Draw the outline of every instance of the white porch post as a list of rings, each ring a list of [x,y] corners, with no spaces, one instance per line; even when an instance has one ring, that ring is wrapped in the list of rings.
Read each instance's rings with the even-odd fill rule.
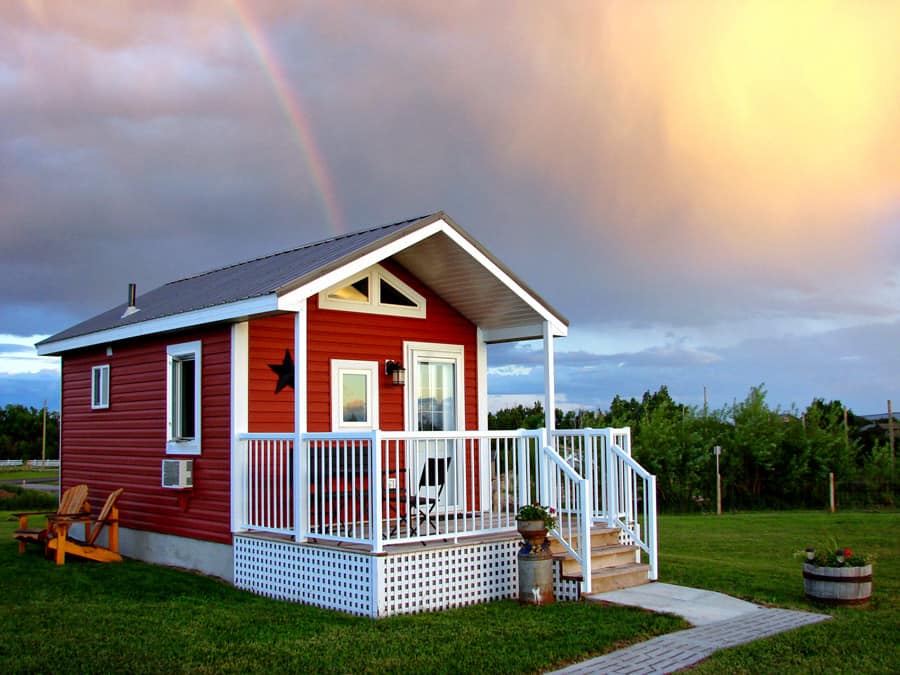
[[[488,419],[487,358],[487,346],[484,340],[484,335],[481,327],[476,327],[476,367],[478,387],[478,431],[487,431],[489,427]],[[484,468],[491,466],[491,454],[490,441],[482,438],[478,442],[479,479],[479,494],[480,504],[491,504],[491,471]]]
[[[382,530],[383,504],[382,478],[383,474],[383,466],[381,450],[381,433],[379,429],[371,431],[370,442],[370,450],[371,456],[369,481],[371,498],[370,514],[372,514],[370,519],[371,527],[371,543],[373,553],[378,554],[383,552]],[[380,579],[375,584],[382,583]]]
[[[552,434],[555,428],[555,376],[552,327],[548,321],[543,321],[544,368],[545,410],[545,424],[542,433],[542,446],[552,447],[553,439]],[[555,501],[556,496],[551,494],[551,489],[549,479],[548,462],[542,448],[538,451],[538,467],[541,504],[552,505]]]
[[[247,442],[239,440],[239,435],[248,432],[249,327],[247,321],[232,325],[231,356],[231,527],[232,532],[238,531],[247,521]]]
[[[307,532],[309,492],[308,457],[303,439],[307,428],[307,308],[305,300],[295,315],[294,358],[294,411],[295,415],[294,422],[295,433],[294,446],[294,537],[297,542],[305,541]]]
[[[545,427],[550,434],[555,428],[555,373],[552,329],[549,321],[543,321],[543,328],[545,399]]]

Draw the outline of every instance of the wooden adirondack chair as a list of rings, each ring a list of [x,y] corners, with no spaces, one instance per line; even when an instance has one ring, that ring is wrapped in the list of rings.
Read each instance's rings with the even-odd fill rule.
[[[52,530],[51,535],[47,542],[47,551],[55,551],[55,560],[57,565],[65,564],[65,555],[70,554],[85,558],[102,562],[119,562],[123,559],[118,552],[118,510],[115,505],[124,489],[120,488],[110,493],[102,509],[96,518],[88,516],[59,516],[51,517],[50,522]],[[76,523],[84,523],[85,532],[83,541],[69,536],[69,528]],[[108,526],[108,548],[95,544],[103,529]]]
[[[18,540],[19,544],[18,549],[20,554],[26,551],[26,543],[30,542],[45,545],[50,533],[50,517],[57,516],[75,516],[89,514],[90,506],[87,500],[88,492],[88,485],[80,484],[67,489],[62,495],[56,512],[36,512],[18,513],[12,514],[19,519],[19,528],[13,532],[13,538]],[[45,526],[41,528],[28,526],[28,519],[33,516],[46,516]]]

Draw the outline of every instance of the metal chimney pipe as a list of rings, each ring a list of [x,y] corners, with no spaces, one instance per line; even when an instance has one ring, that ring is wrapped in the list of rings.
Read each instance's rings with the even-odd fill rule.
[[[136,305],[136,283],[129,283],[128,288],[128,304],[121,318],[125,318],[139,311]]]

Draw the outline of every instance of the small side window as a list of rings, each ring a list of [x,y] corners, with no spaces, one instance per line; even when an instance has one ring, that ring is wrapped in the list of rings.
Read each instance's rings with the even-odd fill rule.
[[[92,384],[91,405],[92,409],[105,409],[109,407],[109,381],[110,369],[109,365],[102,365],[92,367]]]
[[[201,419],[200,414],[201,389],[200,384],[201,346],[200,341],[175,345],[170,345],[167,349],[167,452],[177,454],[200,454],[201,449],[200,436]]]

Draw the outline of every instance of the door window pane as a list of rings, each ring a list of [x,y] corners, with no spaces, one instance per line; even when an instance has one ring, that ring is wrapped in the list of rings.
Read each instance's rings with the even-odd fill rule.
[[[417,364],[416,391],[418,412],[418,430],[423,431],[457,430],[456,413],[456,376],[454,363],[420,360]]]

